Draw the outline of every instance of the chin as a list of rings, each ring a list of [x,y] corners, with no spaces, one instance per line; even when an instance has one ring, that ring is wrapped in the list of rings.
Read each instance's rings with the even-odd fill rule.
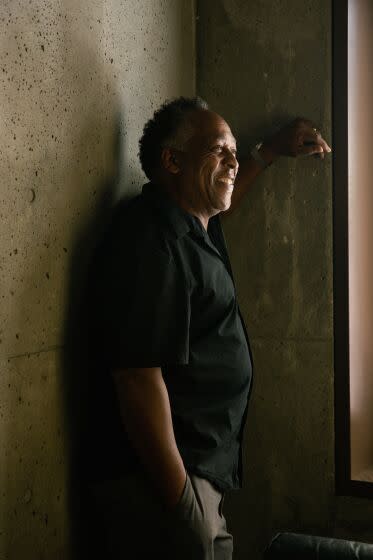
[[[231,205],[231,197],[229,197],[229,199],[222,201],[220,207],[220,211],[225,211],[229,209]]]
[[[231,196],[223,196],[225,197],[219,196],[221,197],[216,197],[210,201],[211,207],[215,209],[216,213],[223,212],[229,209],[231,205]]]

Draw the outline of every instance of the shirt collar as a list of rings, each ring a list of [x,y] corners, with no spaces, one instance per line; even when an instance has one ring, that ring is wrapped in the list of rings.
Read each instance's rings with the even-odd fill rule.
[[[166,190],[159,185],[154,183],[146,183],[142,188],[142,194],[151,205],[161,212],[171,226],[176,236],[177,237],[181,237],[192,231],[198,235],[204,237],[206,232],[205,232],[200,220],[177,205],[166,191]]]

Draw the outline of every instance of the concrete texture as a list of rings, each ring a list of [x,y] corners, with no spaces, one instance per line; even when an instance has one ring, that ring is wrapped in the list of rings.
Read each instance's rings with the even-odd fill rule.
[[[74,423],[69,406],[71,375],[65,353],[65,332],[72,321],[89,248],[109,206],[119,195],[136,193],[144,178],[137,160],[137,143],[143,124],[161,102],[176,95],[195,93],[193,0],[93,0],[89,1],[4,0],[0,7],[0,113],[1,192],[0,229],[1,244],[0,398],[0,560],[72,559],[75,510],[71,493],[71,430]],[[235,537],[236,559],[258,558],[274,532],[289,529],[372,541],[373,502],[334,496],[334,455],[332,326],[332,270],[331,159],[280,160],[264,173],[226,228],[240,300],[253,345],[256,378],[246,433],[245,460],[245,488],[227,497],[226,514]],[[331,1],[267,0],[201,0],[198,4],[198,93],[229,121],[240,140],[240,154],[279,125],[300,114],[310,117],[330,141],[331,31]]]
[[[93,0],[89,2],[32,0],[26,3],[20,0],[4,0],[0,7],[0,99],[1,207],[0,211],[1,273],[0,361],[1,365],[0,436],[1,453],[0,468],[0,556],[1,560],[66,559],[71,557],[72,524],[70,486],[70,430],[73,419],[67,417],[66,362],[63,349],[67,309],[72,309],[72,293],[79,295],[79,275],[84,268],[93,231],[98,228],[104,211],[119,195],[136,193],[144,179],[137,158],[137,143],[144,123],[165,98],[194,94],[194,65],[193,2],[189,0],[121,0]]]
[[[238,211],[226,222],[225,231],[235,273],[240,303],[251,338],[255,364],[255,379],[245,438],[245,479],[243,492],[229,494],[226,501],[226,515],[235,538],[236,560],[259,558],[274,533],[283,530],[299,531],[372,541],[373,502],[334,496],[334,444],[332,274],[332,191],[331,157],[323,161],[312,158],[300,160],[280,159],[259,178]],[[311,2],[295,0],[201,0],[197,5],[197,92],[230,123],[240,142],[239,153],[242,158],[252,145],[292,118],[301,115],[311,118],[329,142],[331,137],[331,2],[323,0]]]

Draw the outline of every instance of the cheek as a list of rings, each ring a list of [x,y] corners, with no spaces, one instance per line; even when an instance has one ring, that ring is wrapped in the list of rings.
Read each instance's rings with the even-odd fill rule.
[[[211,180],[209,181],[213,180],[218,168],[218,160],[215,158],[210,157],[205,159],[201,162],[200,171],[200,175],[205,178]]]

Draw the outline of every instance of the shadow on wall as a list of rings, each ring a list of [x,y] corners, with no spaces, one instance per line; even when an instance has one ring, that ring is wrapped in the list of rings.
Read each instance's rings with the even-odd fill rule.
[[[69,510],[72,534],[72,558],[79,560],[84,557],[101,559],[104,555],[103,544],[100,540],[101,533],[99,517],[95,515],[94,508],[88,489],[89,467],[85,454],[88,444],[86,440],[87,430],[91,432],[91,426],[87,424],[91,417],[91,406],[97,406],[96,415],[100,415],[99,403],[89,402],[91,391],[93,371],[97,365],[95,344],[90,337],[91,320],[95,313],[94,304],[88,295],[92,280],[91,276],[96,271],[92,265],[94,257],[110,221],[117,197],[119,185],[124,179],[121,175],[124,150],[123,141],[123,132],[120,127],[122,121],[117,119],[113,150],[115,170],[112,178],[99,188],[101,195],[89,224],[85,225],[77,235],[70,263],[67,307],[65,325],[63,363],[63,376],[68,438],[70,443],[70,477],[69,486],[70,506]],[[97,447],[99,454],[99,441]]]
[[[0,478],[2,488],[0,554],[7,558],[69,558],[69,537],[72,532],[74,555],[78,559],[89,557],[86,549],[80,556],[77,536],[81,528],[81,498],[78,482],[79,411],[84,397],[84,377],[80,376],[83,358],[79,351],[80,323],[79,312],[89,257],[115,198],[123,149],[121,145],[123,114],[118,102],[115,85],[106,69],[94,28],[88,39],[79,27],[80,12],[73,13],[68,7],[52,6],[43,11],[43,21],[38,25],[33,7],[14,4],[13,14],[7,14],[7,27],[0,43],[6,42],[10,60],[4,60],[4,89],[1,110],[4,114],[5,137],[10,145],[0,163],[4,168],[4,199],[6,203],[0,229],[3,245],[12,256],[4,267],[4,321],[7,327],[2,347],[5,356],[1,382],[5,413],[1,425],[3,456]],[[41,29],[37,41],[30,28]],[[20,61],[16,66],[11,58],[13,53]]]

